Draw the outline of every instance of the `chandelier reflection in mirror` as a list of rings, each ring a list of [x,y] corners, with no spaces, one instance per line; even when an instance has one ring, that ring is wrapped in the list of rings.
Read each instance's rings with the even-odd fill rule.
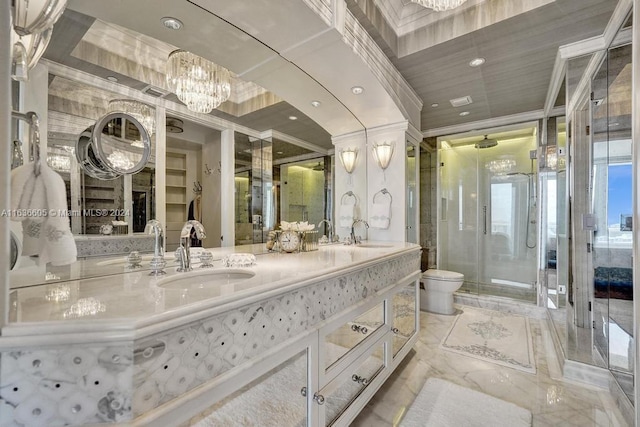
[[[125,152],[119,150],[115,150],[107,156],[109,161],[112,166],[118,169],[125,170],[131,169],[137,164],[129,158]]]
[[[208,113],[228,99],[231,91],[230,74],[227,69],[203,58],[183,50],[175,50],[169,54],[166,69],[166,77],[168,86],[186,106],[189,110],[200,113]]]
[[[443,11],[450,10],[456,8],[460,6],[468,0],[411,0],[411,2],[415,3],[428,8],[432,9],[436,11]]]
[[[516,165],[516,160],[511,156],[501,156],[500,158],[491,160],[485,164],[485,168],[489,170],[493,175],[504,175],[511,172],[515,169]]]
[[[108,112],[119,112],[127,114],[135,118],[142,124],[149,134],[149,136],[153,135],[155,131],[155,108],[147,104],[138,101],[126,99],[116,99],[109,101]],[[138,147],[143,147],[142,141],[136,141],[131,144]]]

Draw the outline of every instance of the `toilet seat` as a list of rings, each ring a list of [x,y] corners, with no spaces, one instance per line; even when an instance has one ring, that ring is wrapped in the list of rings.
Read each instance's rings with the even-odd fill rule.
[[[464,274],[445,270],[429,269],[423,273],[422,277],[426,279],[434,279],[442,281],[451,282],[460,281],[464,279]]]

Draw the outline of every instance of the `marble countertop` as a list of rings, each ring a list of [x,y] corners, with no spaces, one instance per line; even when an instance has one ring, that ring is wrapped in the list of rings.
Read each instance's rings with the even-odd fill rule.
[[[191,272],[178,272],[172,254],[167,254],[166,276],[150,276],[148,269],[128,270],[123,256],[116,259],[88,260],[94,267],[100,263],[111,271],[111,275],[16,288],[10,291],[10,327],[20,329],[25,333],[46,333],[46,325],[75,325],[76,329],[86,327],[87,332],[94,330],[96,321],[114,329],[133,329],[151,326],[160,322],[181,319],[207,311],[236,306],[273,294],[304,285],[321,277],[330,277],[380,260],[387,257],[420,250],[418,245],[401,242],[368,242],[360,246],[333,245],[321,246],[317,251],[297,253],[257,253],[255,266],[240,268],[224,268],[220,260],[229,253],[251,252],[252,246],[207,249],[214,255],[214,268],[201,268],[195,261]],[[19,335],[18,330],[10,335]]]

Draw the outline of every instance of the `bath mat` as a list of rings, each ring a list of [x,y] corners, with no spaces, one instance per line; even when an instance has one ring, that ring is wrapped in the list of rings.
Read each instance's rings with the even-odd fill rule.
[[[437,378],[429,378],[414,401],[400,425],[402,427],[462,427],[466,426],[481,427],[507,426],[512,427],[531,427],[532,419],[531,412],[512,403],[504,401],[480,392]]]
[[[532,337],[530,330],[529,320],[522,316],[494,311],[468,307],[464,307],[463,312],[457,316],[451,328],[441,343],[443,349],[534,374],[536,370]]]

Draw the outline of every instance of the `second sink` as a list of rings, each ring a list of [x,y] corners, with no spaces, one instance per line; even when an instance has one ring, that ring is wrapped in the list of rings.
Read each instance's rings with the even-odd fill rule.
[[[250,271],[239,269],[220,269],[218,270],[196,271],[192,273],[181,274],[180,276],[173,276],[162,279],[158,282],[158,286],[165,289],[182,290],[192,290],[203,289],[223,285],[236,284],[254,277],[255,273]]]

